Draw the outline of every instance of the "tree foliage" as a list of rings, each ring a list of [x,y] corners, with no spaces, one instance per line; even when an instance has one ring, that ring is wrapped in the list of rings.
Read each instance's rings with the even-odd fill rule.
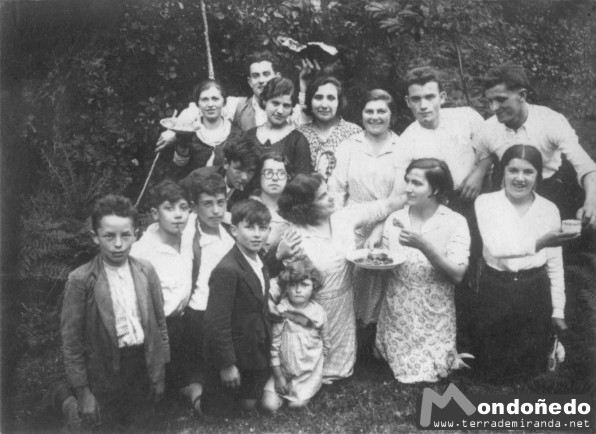
[[[186,106],[193,85],[208,75],[200,6],[196,0],[154,1],[124,0],[118,7],[116,31],[108,37],[91,37],[86,44],[74,44],[52,53],[50,73],[39,82],[32,82],[25,91],[21,140],[37,157],[37,183],[33,197],[23,198],[20,258],[20,276],[63,279],[68,271],[93,254],[85,220],[94,199],[108,192],[124,193],[135,200],[154,156],[153,148],[160,131],[159,120]],[[222,81],[232,95],[247,94],[245,56],[255,49],[268,48],[277,53],[285,65],[283,73],[296,80],[298,57],[276,45],[276,37],[286,35],[302,42],[317,40],[333,44],[340,50],[341,66],[335,72],[343,81],[351,103],[345,117],[359,123],[362,95],[371,88],[381,87],[392,93],[398,102],[404,99],[402,76],[411,67],[432,64],[444,71],[450,106],[466,105],[459,69],[458,50],[463,64],[463,74],[473,106],[486,115],[479,79],[489,66],[506,61],[521,63],[535,76],[534,100],[573,116],[594,116],[596,93],[594,70],[595,40],[588,12],[594,12],[590,1],[558,2],[552,0],[481,2],[474,0],[220,0],[206,0],[216,78]],[[398,104],[398,132],[412,120],[404,104]],[[168,159],[162,155],[153,179],[160,180],[168,173]]]

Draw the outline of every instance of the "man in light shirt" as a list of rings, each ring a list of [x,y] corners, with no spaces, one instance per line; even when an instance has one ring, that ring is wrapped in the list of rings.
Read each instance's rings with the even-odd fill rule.
[[[154,223],[148,226],[141,239],[133,244],[131,251],[131,256],[145,260],[151,263],[156,270],[162,287],[166,320],[171,351],[171,361],[166,368],[166,376],[168,389],[177,390],[186,385],[184,376],[185,340],[183,314],[191,294],[191,280],[193,255],[192,248],[192,238],[182,236],[190,215],[190,201],[185,190],[181,186],[170,180],[165,180],[154,188],[151,195],[151,213]]]
[[[577,135],[564,116],[546,107],[528,103],[527,98],[530,84],[524,68],[518,65],[504,64],[490,69],[484,77],[485,94],[495,115],[487,120],[480,131],[474,145],[477,151],[479,163],[469,182],[469,193],[472,198],[478,195],[483,178],[493,163],[494,158],[500,159],[506,149],[516,144],[529,144],[540,150],[543,160],[543,181],[537,192],[558,205],[563,218],[575,217],[582,220],[584,226],[589,226],[596,230],[596,164],[579,144]],[[579,210],[571,209],[568,203],[574,185],[564,182],[563,171],[563,155],[574,168],[577,176],[577,184],[585,190],[585,200]]]

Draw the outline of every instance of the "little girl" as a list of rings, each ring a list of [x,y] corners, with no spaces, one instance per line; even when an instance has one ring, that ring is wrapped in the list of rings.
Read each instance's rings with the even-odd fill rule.
[[[306,406],[322,385],[324,357],[329,347],[326,328],[327,317],[323,307],[311,299],[313,293],[319,290],[322,284],[320,275],[311,262],[306,259],[299,259],[287,265],[277,279],[283,297],[275,309],[281,321],[273,324],[272,333],[271,363],[273,374],[265,386],[262,405],[264,409],[273,412],[279,409],[287,399],[289,408],[300,408]]]

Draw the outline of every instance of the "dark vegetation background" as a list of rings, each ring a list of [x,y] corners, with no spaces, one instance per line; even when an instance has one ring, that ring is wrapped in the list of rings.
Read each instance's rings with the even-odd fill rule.
[[[65,278],[70,271],[94,255],[86,219],[94,199],[109,192],[122,193],[136,200],[152,161],[154,144],[161,131],[158,120],[187,105],[193,85],[208,75],[200,3],[196,0],[163,1],[133,0],[56,1],[4,1],[0,3],[1,156],[2,294],[2,426],[11,429],[25,430],[48,382],[61,376],[57,312]],[[581,143],[594,158],[596,154],[596,3],[588,0],[564,1],[542,0],[517,1],[437,0],[205,0],[216,76],[232,95],[249,95],[244,58],[252,49],[267,47],[284,59],[284,73],[296,81],[299,58],[275,45],[276,36],[287,35],[301,42],[317,40],[337,46],[343,66],[338,72],[345,85],[350,104],[346,119],[360,123],[361,98],[370,88],[381,87],[393,94],[398,104],[396,132],[400,133],[413,119],[403,101],[402,77],[408,68],[430,64],[445,71],[450,106],[467,105],[458,70],[458,50],[462,60],[464,77],[472,106],[487,117],[479,79],[489,66],[504,62],[522,63],[533,76],[534,84],[531,100],[566,114],[578,133]],[[413,399],[385,373],[377,390],[366,375],[357,377],[355,389],[342,385],[328,393],[345,394],[363,408],[387,409],[391,399]],[[566,272],[573,283],[570,305],[582,312],[578,318],[587,318],[586,298],[593,297],[594,275],[581,264]],[[549,379],[549,391],[588,391],[585,368],[594,362],[585,359],[569,363],[568,377]],[[384,430],[366,410],[363,428],[346,418],[344,430]],[[388,427],[412,426],[411,415],[387,412]],[[300,420],[291,422],[305,431],[330,431],[315,418],[302,427]],[[163,179],[168,160],[160,159],[153,181]],[[274,423],[256,429],[279,430],[289,429]],[[382,395],[387,384],[398,392]],[[242,425],[219,428],[244,431]]]

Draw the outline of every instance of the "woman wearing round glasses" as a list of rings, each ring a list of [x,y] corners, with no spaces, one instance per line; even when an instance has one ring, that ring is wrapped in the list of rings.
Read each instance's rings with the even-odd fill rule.
[[[266,250],[278,244],[282,235],[289,226],[289,223],[278,214],[278,201],[290,177],[288,160],[283,154],[276,152],[267,152],[260,159],[260,176],[253,179],[258,182],[252,198],[260,201],[267,206],[272,216],[271,223],[271,230],[265,246]]]

